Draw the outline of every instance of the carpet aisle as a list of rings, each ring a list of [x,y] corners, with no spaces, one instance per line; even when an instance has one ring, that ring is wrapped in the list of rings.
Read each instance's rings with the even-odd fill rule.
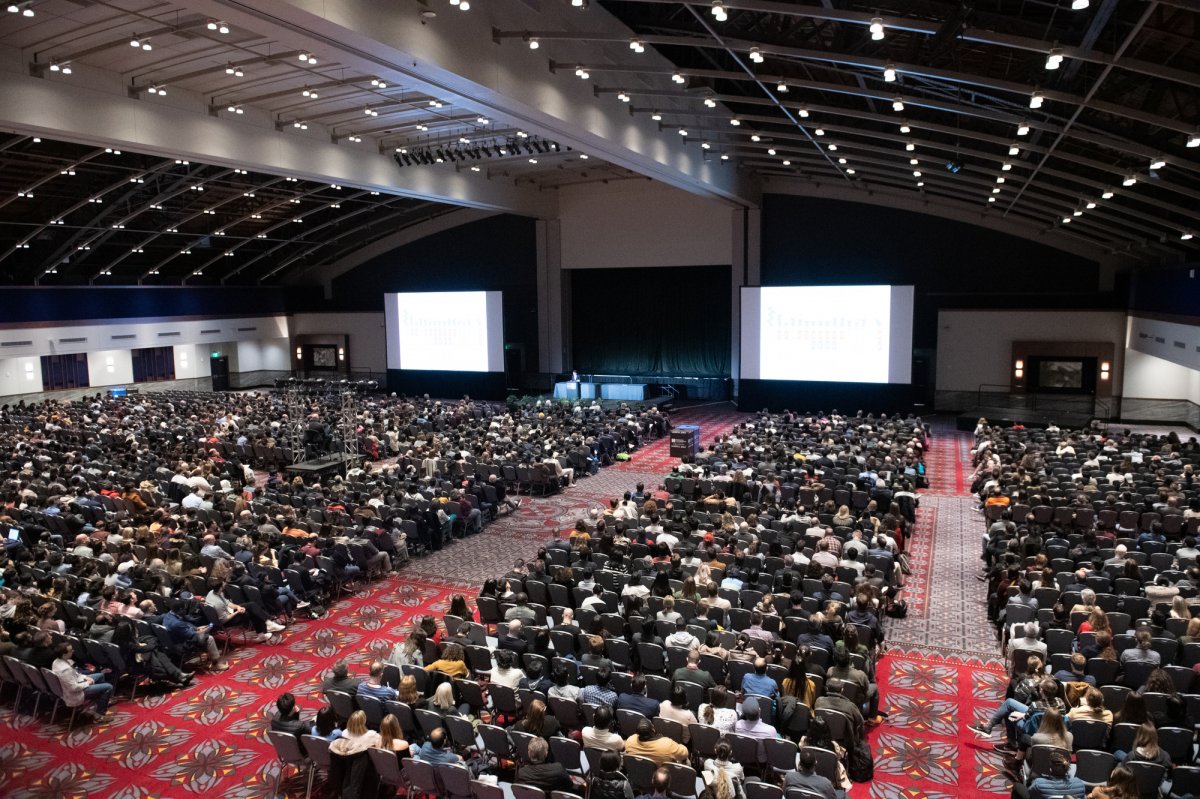
[[[1011,785],[1004,776],[1002,759],[988,747],[980,747],[966,725],[982,718],[1003,699],[1007,682],[991,625],[986,622],[985,585],[974,578],[979,568],[981,520],[969,495],[970,437],[955,431],[952,425],[936,425],[926,461],[932,487],[922,493],[917,518],[917,533],[910,553],[909,608],[908,618],[888,620],[887,651],[876,668],[884,706],[891,716],[870,735],[876,762],[874,782],[855,786],[853,799],[947,799],[954,797],[989,799],[1009,793]]]

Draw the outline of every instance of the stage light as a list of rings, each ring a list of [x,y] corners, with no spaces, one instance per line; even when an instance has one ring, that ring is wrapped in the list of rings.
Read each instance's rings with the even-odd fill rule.
[[[1057,70],[1061,65],[1064,59],[1064,58],[1061,48],[1053,48],[1049,51],[1045,65],[1045,69],[1050,70]]]
[[[725,161],[729,160],[729,155],[726,153],[722,153],[720,156],[720,160]]]
[[[1097,204],[1095,201],[1088,200],[1085,205],[1086,209],[1090,210],[1096,208]]]
[[[1002,176],[997,176],[996,179],[996,183],[1001,184],[1005,183],[1006,182],[1006,178]]]
[[[810,115],[806,105],[802,105],[797,109],[798,115],[802,118],[808,118]]]
[[[1122,185],[1128,187],[1133,186],[1137,181],[1137,176],[1130,174],[1124,178]]]
[[[711,146],[709,142],[705,141],[701,143],[701,146],[703,150],[710,150]]]
[[[581,65],[575,71],[575,75],[581,79],[585,80],[589,79],[590,75]]]
[[[684,128],[680,128],[677,133],[681,136],[685,137],[689,135],[687,130]]]
[[[1101,194],[1101,198],[1107,200],[1113,197],[1115,193],[1111,190],[1106,190]]]
[[[905,107],[903,100],[899,95],[893,100],[892,107],[895,112],[900,112],[904,111]]]
[[[662,118],[661,114],[657,112],[653,112],[651,116],[652,121],[661,122]]]
[[[681,85],[686,83],[686,78],[682,74],[678,72],[674,72],[672,75],[672,82],[676,83]]]
[[[160,96],[166,96],[167,93],[165,87],[161,86],[152,86],[148,88],[148,93]]]
[[[844,165],[847,163],[847,159],[843,157],[839,157],[838,159],[838,163],[842,165]]]
[[[319,97],[317,92],[307,87],[306,86],[302,92],[302,96],[306,98],[313,99],[318,99]]]
[[[1189,135],[1186,141],[1186,147],[1191,148],[1200,147],[1200,130],[1197,131]]]
[[[902,122],[899,129],[902,134],[907,134],[911,132],[911,128],[906,122]]]
[[[991,190],[993,195],[1002,193],[1001,192],[1001,188],[997,187],[995,187]]]
[[[838,145],[834,143],[831,143],[827,145],[827,149],[830,151],[837,151],[838,149]]]
[[[846,170],[846,174],[850,175],[854,175],[856,174],[856,170],[852,168]]]
[[[537,164],[538,160],[535,158],[529,158],[528,161],[531,164]]]
[[[920,177],[922,176],[922,172],[918,170],[914,170],[912,174],[913,174],[914,177]]]
[[[885,31],[882,18],[878,17],[873,17],[871,21],[869,28],[872,40],[878,41],[883,39],[885,36]]]
[[[1030,96],[1029,107],[1032,109],[1039,109],[1042,105],[1044,101],[1044,97],[1040,91],[1036,91]]]
[[[905,150],[910,152],[915,151],[916,147],[915,142],[910,141],[905,144]]]
[[[1018,125],[1016,135],[1020,136],[1024,136],[1028,134],[1030,130],[1030,127],[1026,121],[1022,120]]]
[[[915,166],[919,164],[919,159],[915,158],[910,158],[909,162],[910,164],[911,165]]]
[[[776,150],[773,148],[768,148],[767,152],[769,156],[770,155],[773,156],[777,154]]]
[[[738,128],[741,124],[741,120],[735,117],[730,119],[730,125]]]
[[[893,64],[889,61],[884,68],[883,75],[885,82],[895,82],[897,74]]]
[[[776,90],[779,93],[788,93],[788,87],[786,83],[782,81],[777,83]]]
[[[715,19],[720,22],[723,22],[727,20],[728,16],[722,0],[712,0],[711,7],[711,12]]]
[[[825,135],[825,131],[821,128],[816,128],[814,131],[815,135],[819,136],[823,136]]]
[[[629,48],[636,53],[640,54],[644,52],[644,46],[640,39],[636,38],[632,38],[629,43]]]
[[[1191,231],[1184,231],[1180,236],[1181,241],[1187,241],[1192,239],[1194,235]]]
[[[1061,221],[1064,224],[1068,224],[1072,221],[1071,217],[1067,216],[1062,218]]]
[[[711,93],[705,96],[704,103],[705,107],[711,108],[715,108],[717,104],[713,95]]]
[[[1009,162],[1003,162],[1001,169],[1003,171],[1011,171],[1013,165]]]
[[[317,63],[317,58],[312,54],[307,52],[298,54],[298,59],[303,62],[305,62],[314,67]]]
[[[529,49],[534,50],[538,49],[540,46],[539,40],[535,37],[529,39],[528,42]]]
[[[1164,156],[1160,155],[1153,157],[1150,161],[1149,168],[1152,170],[1157,170],[1166,166],[1166,160]]]
[[[752,134],[750,138],[752,142],[760,142],[761,138],[759,134]]]
[[[1072,0],[1071,5],[1071,9],[1076,11],[1080,10],[1084,10],[1088,8],[1090,4],[1090,0]]]
[[[762,64],[765,59],[760,49],[756,46],[750,49],[749,53],[749,57],[751,61],[757,64]]]
[[[1015,156],[1019,155],[1020,150],[1018,145],[1015,143],[1011,143],[1008,152],[1009,156]]]
[[[622,102],[629,103],[631,99],[629,95],[625,91],[620,91],[617,95],[617,99]]]

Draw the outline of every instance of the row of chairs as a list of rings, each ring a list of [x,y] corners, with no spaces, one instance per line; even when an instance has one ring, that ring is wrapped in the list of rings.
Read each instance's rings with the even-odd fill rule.
[[[16,686],[17,690],[14,700],[14,709],[19,710],[21,700],[26,690],[31,691],[35,699],[33,715],[37,715],[43,696],[54,702],[49,721],[54,722],[60,706],[66,706],[65,692],[58,676],[51,669],[39,668],[10,656],[4,656],[0,661],[0,691],[5,685],[12,684]],[[75,706],[68,706],[71,712],[68,724],[68,734],[72,731],[79,711],[85,707],[87,703]]]

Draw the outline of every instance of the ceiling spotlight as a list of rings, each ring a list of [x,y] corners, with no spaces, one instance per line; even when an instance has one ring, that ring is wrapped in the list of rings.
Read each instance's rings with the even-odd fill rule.
[[[750,48],[749,57],[752,62],[759,64],[763,63],[765,59],[760,49],[757,46]]]
[[[919,188],[924,186],[925,185],[924,181],[918,181],[916,185]]]
[[[1020,136],[1024,136],[1028,134],[1030,130],[1030,127],[1026,121],[1022,120],[1018,125],[1016,135]]]
[[[529,49],[534,50],[538,49],[540,46],[539,40],[535,37],[528,39],[528,43]]]
[[[773,148],[769,148],[767,151],[768,155],[772,155],[772,156],[776,155],[776,150]]]
[[[777,83],[776,90],[779,93],[788,93],[788,87],[786,83],[782,81]]]
[[[905,107],[903,100],[900,96],[896,96],[892,104],[893,111],[900,112],[904,111]]]
[[[462,144],[469,144],[470,142],[469,138],[464,137],[460,137],[458,141]]]
[[[846,174],[850,175],[854,175],[856,174],[856,170],[852,168],[850,168],[846,170]]]
[[[956,159],[951,159],[946,164],[946,169],[950,172],[956,174],[961,171],[963,166],[962,162]],[[916,158],[911,160],[916,161]]]
[[[830,151],[838,151],[838,147],[836,143],[831,143],[827,145],[827,149]]]
[[[135,33],[128,44],[135,49],[142,47],[142,42]]]
[[[729,155],[726,153],[722,153],[720,156],[720,160],[725,161],[729,160]]]
[[[1032,109],[1039,109],[1042,105],[1044,101],[1044,96],[1040,91],[1036,91],[1030,96],[1029,107]]]
[[[528,162],[532,164],[537,164],[538,160],[532,157],[528,159]]]
[[[785,158],[782,162],[783,167],[784,166],[789,166],[791,165],[791,161]]]
[[[217,31],[221,34],[225,35],[230,33],[230,29],[227,23],[223,22],[218,23]]]
[[[662,116],[659,112],[655,112],[650,116],[653,121],[659,122],[662,120]]]
[[[523,139],[528,138],[529,134],[522,130],[518,130],[516,134],[518,138],[522,138]]]
[[[387,87],[386,82],[377,78],[373,78],[371,82],[371,86],[381,89],[386,89]]]
[[[894,66],[891,62],[888,62],[884,68],[883,75],[885,82],[894,82],[896,79],[896,70]]]
[[[715,108],[717,104],[713,95],[711,93],[705,96],[704,103],[705,107],[711,108]]]
[[[378,117],[378,111],[370,107],[366,107],[364,110],[364,114],[368,116],[374,117]]]
[[[1200,130],[1197,131],[1189,135],[1186,141],[1186,147],[1191,148],[1200,147]]]
[[[819,136],[823,136],[825,135],[825,131],[821,128],[816,128],[814,131],[815,135]]]
[[[906,151],[915,151],[916,147],[915,143],[911,141],[908,141],[905,146]]]
[[[727,13],[722,0],[712,0],[711,7],[711,12],[715,19],[720,22],[723,22],[727,20]]]
[[[307,123],[301,120],[297,120],[293,122],[293,127],[297,129],[304,130],[308,129]]]
[[[741,125],[741,120],[735,117],[730,119],[730,125],[736,127]]]
[[[312,90],[306,86],[302,92],[302,96],[306,98],[313,99],[318,99],[319,96],[318,93]]]
[[[629,48],[636,53],[643,53],[645,48],[641,40],[637,38],[632,38],[629,43]]]
[[[148,93],[162,96],[166,96],[167,93],[164,86],[152,86],[148,88]]]
[[[680,128],[677,133],[681,136],[685,137],[688,135],[688,131],[684,128]]]
[[[1016,143],[1012,143],[1009,148],[1008,153],[1011,156],[1018,156],[1020,151],[1019,147]]]
[[[243,77],[244,73],[240,67],[235,65],[231,63],[228,63],[225,69],[225,73],[228,75],[232,75],[238,77]]]
[[[469,11],[471,6],[469,0],[460,0],[457,4],[460,11]]]
[[[1061,48],[1053,48],[1049,51],[1045,65],[1045,69],[1050,70],[1057,70],[1061,65],[1064,58]]]
[[[631,98],[626,92],[620,91],[617,95],[617,99],[622,102],[629,103]]]
[[[1130,174],[1124,178],[1122,185],[1128,187],[1133,186],[1137,181],[1136,175]]]
[[[872,40],[878,41],[883,39],[885,35],[884,27],[882,18],[876,17],[871,19],[871,22],[869,28]]]
[[[1166,160],[1164,156],[1160,155],[1153,157],[1150,161],[1149,168],[1152,170],[1157,170],[1166,166]]]
[[[922,172],[918,170],[914,170],[912,174],[913,174],[914,177],[920,177],[922,176]]]
[[[1181,241],[1187,241],[1192,239],[1194,234],[1190,231],[1184,231],[1180,236]]]
[[[701,143],[701,145],[702,149],[707,150],[711,149],[711,146],[709,142],[705,141]]]
[[[1009,162],[1003,162],[1001,169],[1003,171],[1011,171],[1013,165]]]
[[[1095,201],[1090,200],[1086,202],[1085,207],[1089,210],[1093,209],[1098,205]]]
[[[847,163],[847,159],[843,157],[839,157],[838,159],[838,163],[842,165],[844,165]]]
[[[682,74],[678,72],[674,72],[671,78],[674,83],[682,85],[686,83],[686,78]]]
[[[1101,198],[1107,200],[1113,197],[1115,193],[1111,190],[1107,190],[1102,193]]]
[[[1072,221],[1071,217],[1067,216],[1063,217],[1062,216],[1061,222],[1064,224],[1068,224]]]
[[[572,0],[572,6],[578,8],[583,8],[586,0]]]
[[[1071,9],[1076,11],[1080,10],[1084,10],[1088,8],[1090,4],[1090,0],[1072,0],[1071,5]]]
[[[750,138],[752,142],[759,142],[762,140],[761,139],[760,135],[756,134],[752,134]]]
[[[480,167],[472,165],[469,169],[473,172],[479,172],[481,171]]]
[[[428,127],[420,122],[415,125],[415,129],[419,131],[427,131]]]
[[[578,157],[582,160],[588,160],[589,156],[588,155],[584,153],[580,153]]]
[[[1006,178],[1002,176],[997,176],[996,179],[996,183],[1001,184],[1005,183],[1006,182]]]
[[[996,187],[992,189],[992,193],[993,195],[1001,193],[1001,189],[998,187]]]
[[[50,70],[54,72],[61,72],[62,75],[68,75],[72,74],[72,69],[69,62],[65,62],[61,63],[57,62],[51,62]]]
[[[1073,217],[1078,217],[1082,215],[1084,212],[1082,208],[1076,208],[1072,213]]]
[[[586,80],[590,78],[590,73],[581,66],[579,66],[575,71],[575,75],[581,79]]]
[[[227,111],[233,113],[240,115],[243,114],[243,110],[241,106],[230,104],[232,105],[227,106]]]
[[[910,158],[910,162],[909,160],[910,165],[914,165],[915,166],[919,164],[919,159],[915,158]]]
[[[809,118],[809,112],[806,105],[802,105],[797,108],[798,115],[802,118]]]
[[[361,137],[356,135],[352,134],[347,137],[349,142],[357,143],[361,143]]]
[[[313,66],[317,65],[317,59],[313,54],[309,53],[300,53],[298,57],[300,61],[305,62]]]

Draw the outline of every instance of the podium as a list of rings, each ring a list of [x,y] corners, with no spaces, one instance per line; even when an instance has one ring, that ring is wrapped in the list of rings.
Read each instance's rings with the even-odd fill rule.
[[[596,399],[596,384],[592,382],[583,382],[567,381],[555,383],[554,391],[553,395],[555,399]]]
[[[669,453],[672,458],[694,457],[698,452],[700,428],[696,425],[678,425],[671,429],[669,441]]]

